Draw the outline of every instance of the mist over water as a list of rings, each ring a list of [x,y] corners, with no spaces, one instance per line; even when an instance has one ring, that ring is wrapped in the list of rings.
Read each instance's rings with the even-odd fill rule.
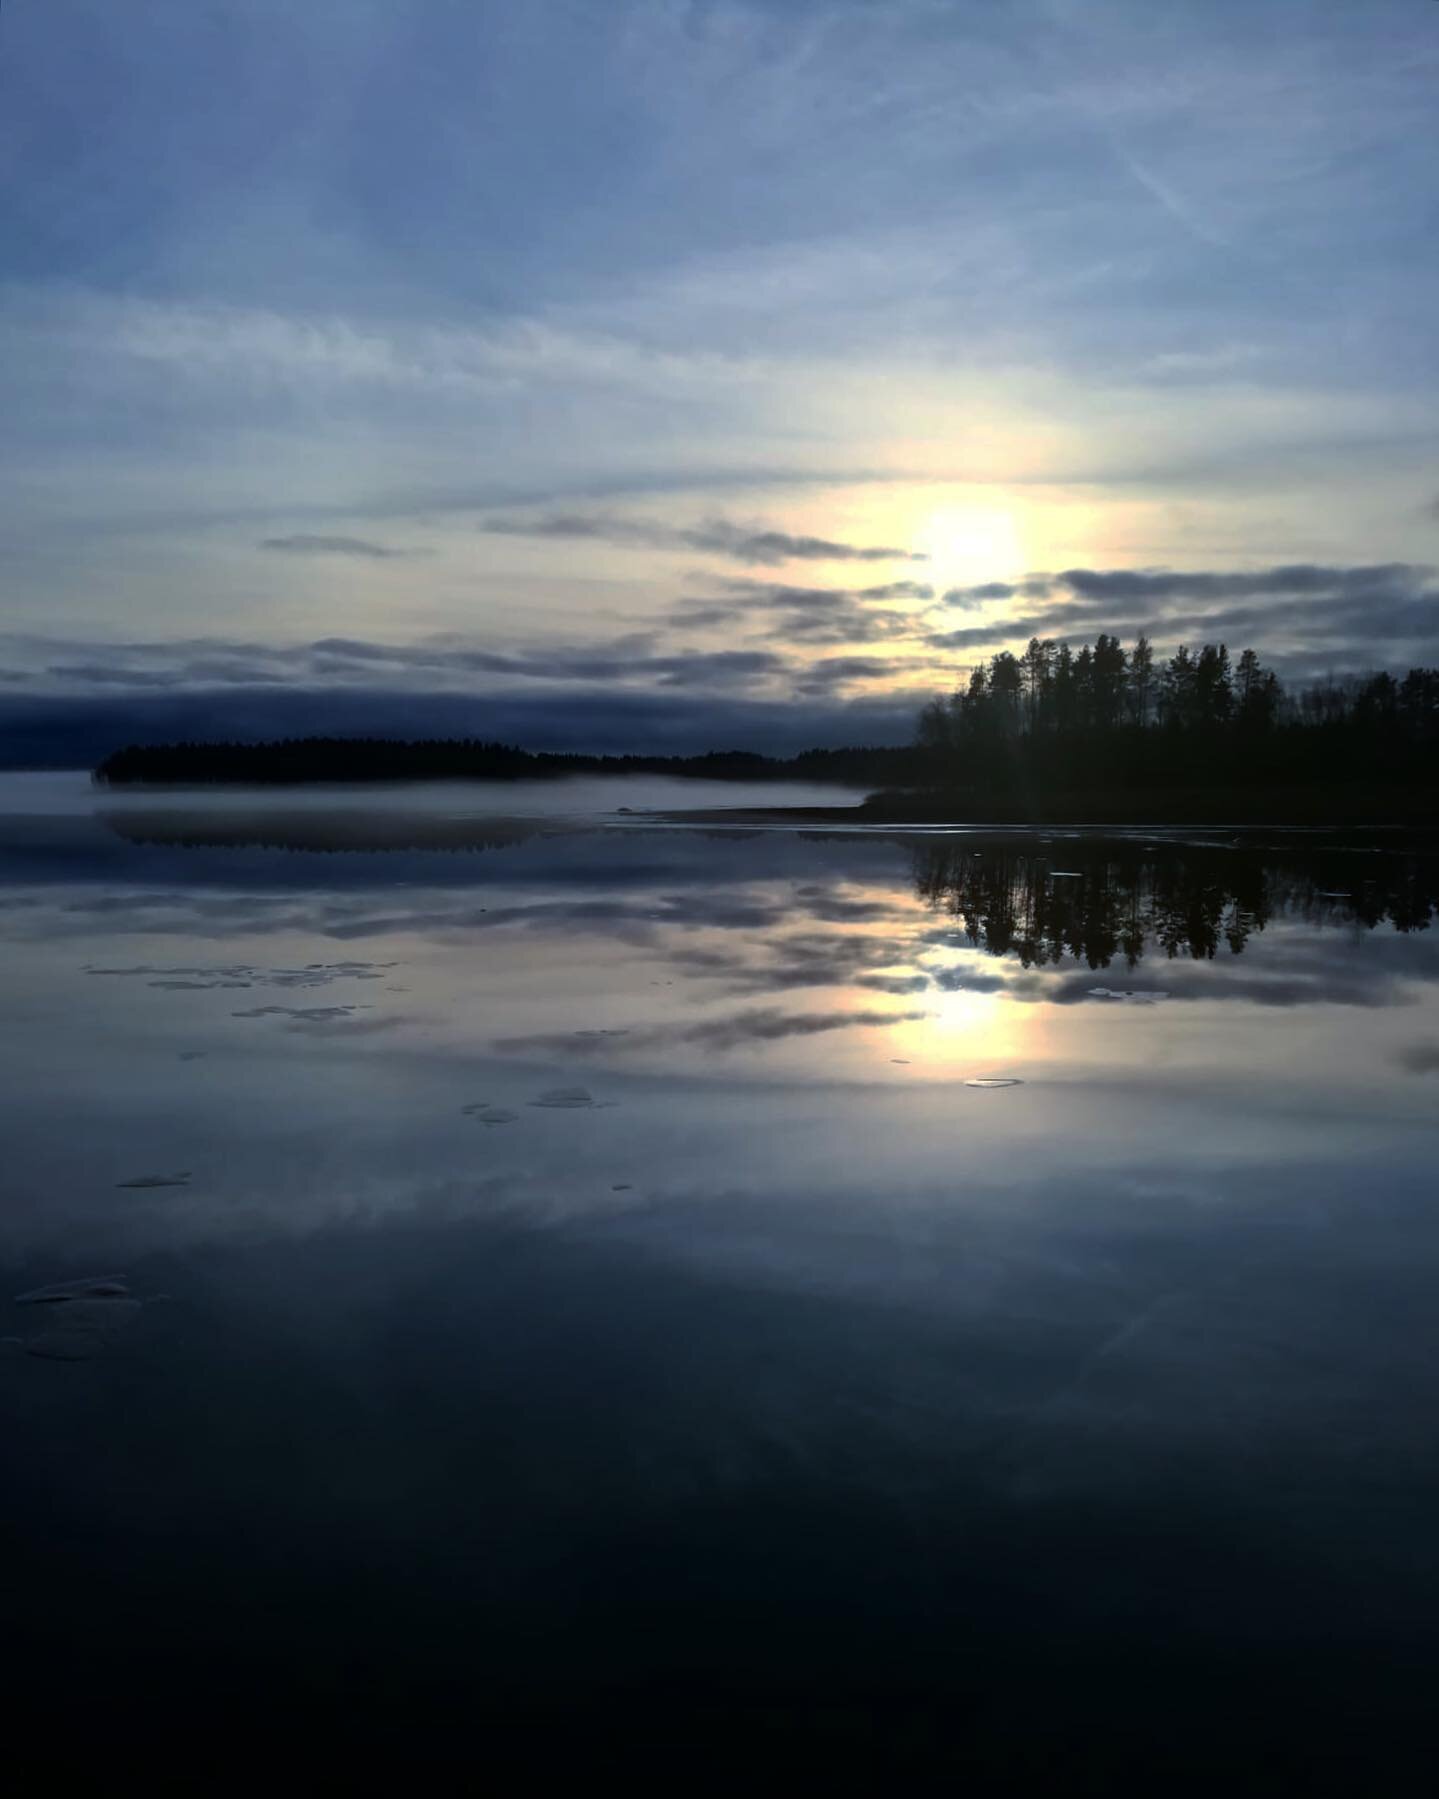
[[[862,793],[830,784],[795,782],[722,782],[644,775],[618,777],[598,776],[478,783],[459,781],[425,783],[306,785],[276,790],[229,787],[110,789],[95,785],[84,772],[66,769],[36,773],[0,772],[0,816],[98,816],[117,811],[155,813],[198,811],[221,814],[263,810],[331,817],[335,814],[388,812],[422,816],[513,817],[571,816],[589,819],[624,809],[637,812],[687,808],[828,807],[858,803]]]
[[[113,809],[50,777],[7,785],[0,849],[4,1182],[0,1242],[7,1347],[0,1368],[14,1623],[30,1648],[20,1690],[39,1715],[62,1701],[45,1677],[54,1644],[108,1716],[158,1688],[196,1718],[255,1699],[410,1736],[469,1715],[494,1728],[579,1708],[598,1732],[641,1717],[661,1736],[681,1719],[889,1717],[930,1746],[958,1735],[986,1767],[1025,1743],[1161,1746],[1200,1725],[1214,1692],[1266,1694],[1228,1724],[1302,1744],[1383,1718],[1389,1750],[1418,1732],[1439,1604],[1431,1525],[1439,1494],[1439,1224],[1433,1211],[1439,990],[1433,857],[1390,839],[681,828],[582,810],[481,816],[466,795],[463,835],[435,831],[454,795],[368,796],[343,842],[290,799]],[[101,1592],[126,1641],[75,1629]],[[1321,1723],[1285,1732],[1321,1696]]]

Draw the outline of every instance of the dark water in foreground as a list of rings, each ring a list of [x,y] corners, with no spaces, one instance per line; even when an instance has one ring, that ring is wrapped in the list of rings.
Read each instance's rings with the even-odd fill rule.
[[[669,1756],[673,1780],[733,1752],[763,1770],[939,1760],[1078,1790],[1116,1770],[1213,1767],[1233,1786],[1342,1777],[1357,1791],[1423,1791],[1439,1633],[1439,957],[1434,864],[1415,852],[1306,843],[678,830],[571,819],[460,821],[355,821],[344,848],[316,849],[313,819],[26,817],[0,821],[3,1163],[0,1406],[11,1707],[35,1734],[84,1719],[130,1745],[199,1723],[232,1748],[276,1730],[335,1765],[380,1743],[412,1758]],[[8,1305],[12,1292],[118,1273],[143,1306],[78,1314],[61,1361],[43,1351],[64,1305]]]

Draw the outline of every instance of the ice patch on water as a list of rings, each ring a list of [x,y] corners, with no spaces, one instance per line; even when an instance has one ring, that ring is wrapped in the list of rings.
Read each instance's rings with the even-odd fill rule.
[[[176,991],[196,991],[216,989],[247,989],[253,984],[245,980],[229,980],[213,981],[178,979],[154,979],[146,984],[153,989]]]
[[[299,968],[264,968],[247,965],[228,965],[204,967],[147,965],[111,966],[86,965],[84,973],[99,976],[126,977],[152,977],[147,982],[149,988],[170,991],[200,991],[216,989],[241,989],[260,986],[309,989],[323,987],[337,981],[379,980],[400,964],[393,962],[348,961],[329,964],[318,963]]]
[[[498,1126],[516,1121],[520,1115],[516,1112],[482,1102],[476,1102],[462,1107],[462,1112],[466,1115],[476,1117],[481,1124],[488,1126]]]
[[[372,1008],[352,1005],[301,1007],[278,1005],[268,1005],[257,1008],[233,1012],[230,1016],[247,1019],[271,1016],[284,1016],[309,1023],[323,1023],[349,1017],[358,1010],[367,1010]]]

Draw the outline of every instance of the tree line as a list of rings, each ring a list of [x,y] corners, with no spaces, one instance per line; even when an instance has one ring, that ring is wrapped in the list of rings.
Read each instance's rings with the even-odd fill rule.
[[[1021,655],[1003,651],[970,672],[966,686],[923,707],[915,739],[937,784],[1149,787],[1180,783],[1227,785],[1256,780],[1280,784],[1373,779],[1428,784],[1439,771],[1439,669],[1413,668],[1400,680],[1388,673],[1312,683],[1291,694],[1251,648],[1232,661],[1225,643],[1180,648],[1163,660],[1143,634],[1127,649],[1116,636],[1102,634],[1075,652],[1067,643],[1033,637]]]
[[[127,746],[106,757],[93,773],[101,785],[275,785],[463,779],[492,781],[639,774],[731,781],[799,780],[889,789],[874,802],[875,816],[902,816],[904,793],[961,801],[1039,806],[1058,795],[1214,795],[1335,786],[1424,796],[1439,785],[1439,669],[1319,681],[1289,693],[1252,648],[1232,661],[1224,643],[1181,648],[1162,660],[1142,634],[1128,649],[1112,634],[1073,650],[1068,643],[1033,637],[1021,656],[1004,651],[970,672],[965,686],[924,706],[912,745],[810,749],[788,758],[727,749],[699,755],[592,755],[529,751],[494,740],[305,737],[266,742],[185,742]]]
[[[653,775],[729,781],[798,780],[856,786],[923,781],[927,775],[927,758],[911,747],[865,747],[807,750],[787,759],[731,749],[690,756],[623,755],[613,756],[532,752],[499,742],[474,739],[396,739],[307,737],[255,743],[190,741],[125,747],[108,755],[93,772],[95,782],[109,786],[144,784],[181,786],[227,784],[255,786],[462,779],[494,781],[557,779],[579,775]]]

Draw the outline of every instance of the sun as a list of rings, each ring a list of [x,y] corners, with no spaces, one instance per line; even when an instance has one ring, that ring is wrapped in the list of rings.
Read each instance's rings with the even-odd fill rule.
[[[989,581],[1012,579],[1026,568],[1022,534],[1013,512],[1008,507],[989,505],[957,505],[944,507],[931,513],[916,535],[915,548],[928,555],[935,584],[943,587],[978,585]]]

